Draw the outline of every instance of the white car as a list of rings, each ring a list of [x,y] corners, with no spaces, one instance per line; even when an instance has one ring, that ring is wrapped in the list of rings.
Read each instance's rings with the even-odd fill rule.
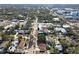
[[[61,44],[56,44],[55,48],[59,50],[60,52],[62,49],[62,48]]]
[[[10,46],[8,50],[11,52],[14,52],[16,49],[16,47],[14,46]]]

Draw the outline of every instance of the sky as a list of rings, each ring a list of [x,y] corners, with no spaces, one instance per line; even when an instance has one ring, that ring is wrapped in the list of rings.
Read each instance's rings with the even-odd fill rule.
[[[0,0],[0,4],[79,4],[78,0]]]
[[[11,7],[22,8],[26,7],[30,7],[33,8],[31,7],[35,8],[38,7],[36,8],[40,7],[44,7],[57,8],[79,8],[79,4],[0,4],[0,8],[4,8],[8,7],[6,8]]]

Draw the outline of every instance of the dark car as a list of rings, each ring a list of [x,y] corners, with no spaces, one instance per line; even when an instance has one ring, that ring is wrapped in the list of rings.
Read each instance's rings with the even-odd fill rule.
[[[0,40],[0,45],[3,41],[4,40]]]
[[[7,52],[7,48],[1,47],[0,48],[0,54],[8,53]]]

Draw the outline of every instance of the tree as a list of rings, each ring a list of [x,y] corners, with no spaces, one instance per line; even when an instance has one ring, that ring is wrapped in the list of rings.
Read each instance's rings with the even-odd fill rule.
[[[14,38],[13,36],[5,34],[2,34],[1,36],[3,40],[10,41]]]
[[[19,29],[19,24],[15,26],[14,29]]]
[[[38,34],[38,44],[41,43],[46,43],[46,38],[44,34]]]
[[[63,39],[61,40],[60,38],[60,42],[63,48],[63,53],[69,53],[67,51],[68,47],[72,46],[71,45],[71,43],[65,39]]]
[[[4,30],[4,27],[2,26],[0,26],[0,31]]]

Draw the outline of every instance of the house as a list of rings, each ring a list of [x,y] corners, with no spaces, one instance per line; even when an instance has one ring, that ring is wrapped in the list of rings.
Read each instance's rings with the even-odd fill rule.
[[[67,32],[64,28],[60,28],[56,27],[54,30],[58,32],[62,32],[64,34],[68,33]]]
[[[40,43],[39,46],[40,52],[45,52],[46,50],[46,44],[42,43]]]
[[[22,34],[28,34],[29,32],[29,30],[14,30],[15,33]]]
[[[65,19],[69,21],[72,20],[74,20],[74,17],[70,15],[66,16],[64,16]]]
[[[7,28],[13,27],[13,24],[10,24],[6,26],[5,25],[4,29],[9,29]]]
[[[11,22],[18,22],[20,20],[16,19],[12,19]]]
[[[65,25],[64,23],[63,28],[70,28],[70,25],[66,24]]]
[[[39,23],[38,26],[39,31],[37,32],[42,33],[50,33],[50,29],[49,31],[48,28],[53,26],[53,24],[51,23]]]
[[[25,46],[25,41],[23,37],[20,41],[19,46],[17,46],[21,49],[23,49]]]
[[[20,34],[24,34],[26,32],[23,30],[19,30],[18,33]]]
[[[60,21],[59,18],[53,18],[53,21]]]

